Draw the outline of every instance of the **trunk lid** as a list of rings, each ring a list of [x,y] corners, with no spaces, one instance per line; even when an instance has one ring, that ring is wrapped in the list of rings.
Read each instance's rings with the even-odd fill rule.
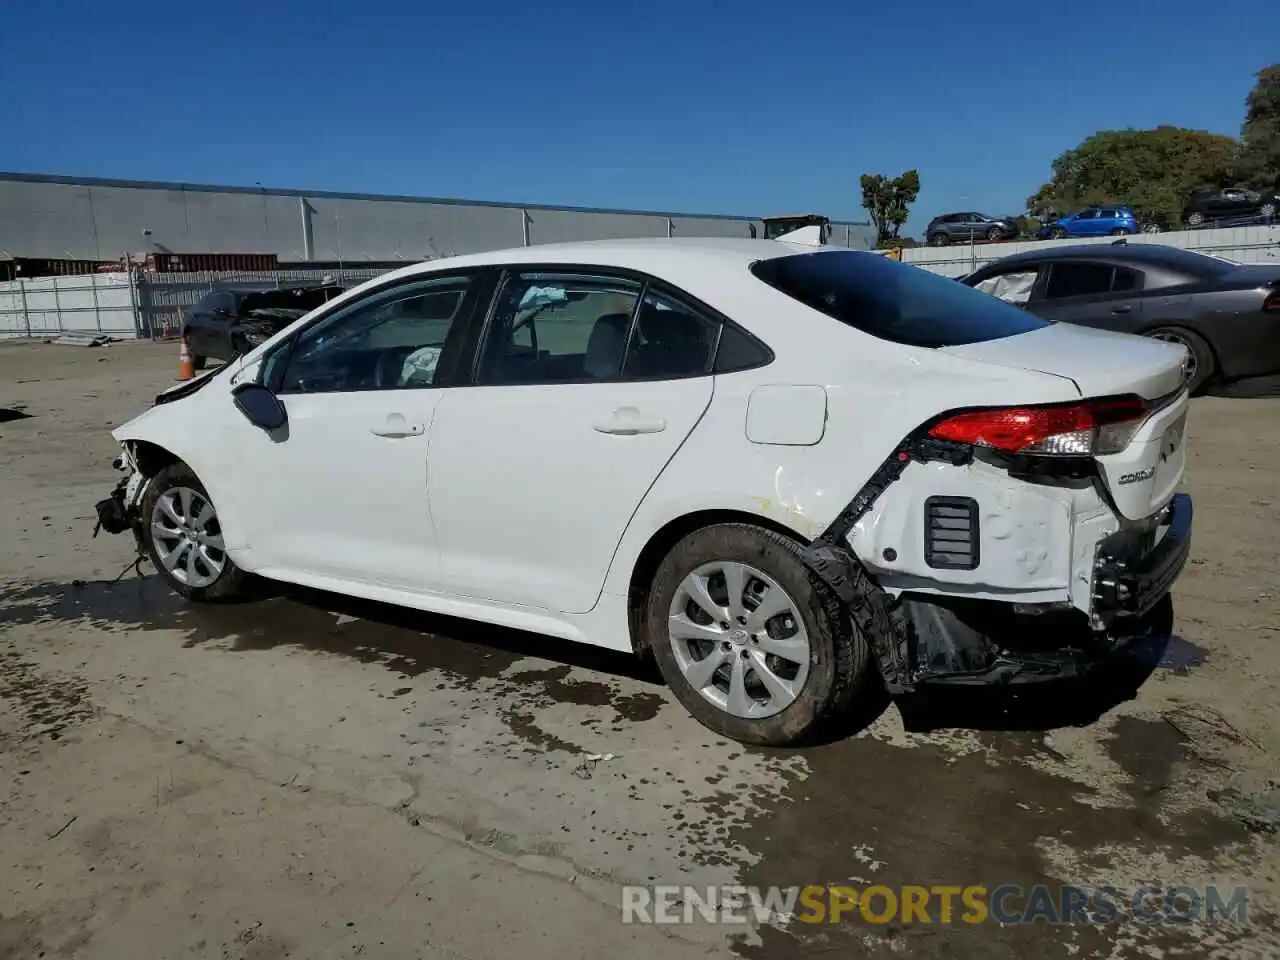
[[[1185,380],[1186,351],[1182,347],[1157,340],[1063,323],[1054,323],[1043,328],[1014,336],[965,345],[941,348],[941,352],[981,362],[1036,371],[1065,378],[1074,382],[1082,397],[1099,397],[1132,393],[1151,401],[1175,393]]]

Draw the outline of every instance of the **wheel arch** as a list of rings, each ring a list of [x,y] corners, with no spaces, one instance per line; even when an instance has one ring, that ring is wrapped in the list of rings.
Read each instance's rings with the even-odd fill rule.
[[[139,471],[148,481],[163,469],[176,463],[183,463],[198,477],[215,504],[230,550],[239,550],[245,539],[243,525],[238,503],[229,486],[219,475],[216,459],[204,452],[195,438],[185,437],[173,430],[162,429],[133,431],[125,429],[116,433],[116,438],[133,452],[135,462]]]
[[[627,601],[628,625],[632,648],[636,655],[643,658],[651,655],[644,638],[643,623],[644,610],[652,580],[664,558],[678,542],[698,530],[721,524],[748,524],[770,531],[793,540],[798,544],[807,545],[810,541],[794,529],[776,520],[756,514],[733,509],[703,509],[684,514],[669,521],[652,534],[639,552],[633,565],[628,584]]]

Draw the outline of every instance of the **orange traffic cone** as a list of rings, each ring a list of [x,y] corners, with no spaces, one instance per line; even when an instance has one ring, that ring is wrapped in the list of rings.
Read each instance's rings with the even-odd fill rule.
[[[177,380],[184,381],[192,379],[195,373],[192,358],[185,338],[180,341],[179,366]]]

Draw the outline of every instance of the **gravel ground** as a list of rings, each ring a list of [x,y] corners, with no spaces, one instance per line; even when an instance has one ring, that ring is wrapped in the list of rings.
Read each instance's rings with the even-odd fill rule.
[[[1280,816],[1280,571],[1280,400],[1197,399],[1190,418],[1188,487],[1198,505],[1192,562],[1176,588],[1177,633],[1136,695],[1115,694],[1109,685],[1049,691],[1018,701],[986,692],[890,706],[858,737],[807,751],[754,750],[718,739],[692,721],[651,673],[625,658],[544,638],[297,590],[232,609],[183,604],[152,577],[128,572],[128,538],[91,535],[93,505],[113,484],[111,428],[143,408],[176,370],[173,346],[120,344],[100,348],[0,343],[0,543],[0,827],[0,957],[270,957],[621,957],[1280,957],[1280,888],[1275,830]],[[835,924],[633,926],[621,923],[620,884],[1062,884],[1249,886],[1248,923],[1057,925],[869,924],[854,914]]]

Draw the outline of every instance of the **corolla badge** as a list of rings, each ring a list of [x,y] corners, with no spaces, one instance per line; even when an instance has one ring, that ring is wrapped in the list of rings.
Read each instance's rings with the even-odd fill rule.
[[[1156,471],[1155,467],[1150,467],[1121,475],[1118,480],[1119,484],[1126,485],[1148,480],[1155,476]]]

